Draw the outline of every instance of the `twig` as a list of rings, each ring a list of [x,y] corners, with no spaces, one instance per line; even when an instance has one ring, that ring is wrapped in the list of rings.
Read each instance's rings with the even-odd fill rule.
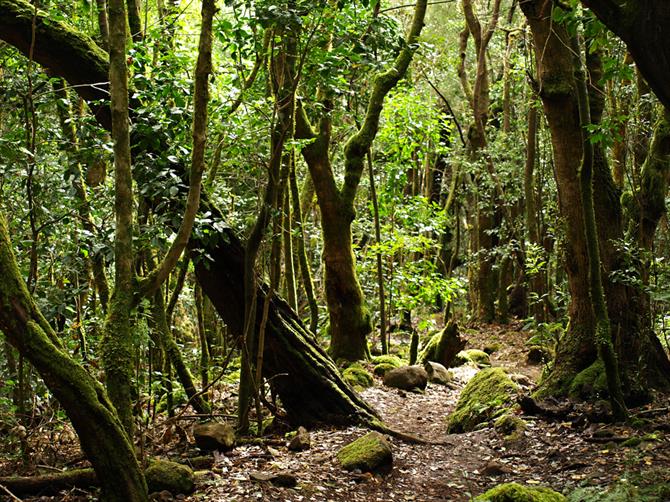
[[[0,484],[0,489],[6,493],[9,496],[11,500],[21,502],[21,499],[16,496],[7,488],[4,485]]]
[[[400,9],[413,7],[416,5],[412,3],[413,4],[405,4],[397,6],[390,7],[380,10],[379,13],[383,13],[395,10],[399,10]],[[456,1],[457,0],[435,0],[437,1],[428,2],[427,5],[434,5],[439,4],[452,3]]]
[[[426,74],[422,70],[422,74],[425,79],[446,105],[451,116],[453,121],[458,129],[459,135],[464,148],[467,146],[460,123],[458,121],[448,100],[440,91],[431,81]]]

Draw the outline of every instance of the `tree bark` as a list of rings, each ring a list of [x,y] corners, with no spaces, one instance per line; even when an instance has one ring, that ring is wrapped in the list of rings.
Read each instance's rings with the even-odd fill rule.
[[[670,108],[670,47],[668,41],[668,32],[670,28],[670,3],[665,0],[582,0],[583,4],[591,9],[605,25],[625,42],[639,69],[659,99],[666,107]]]

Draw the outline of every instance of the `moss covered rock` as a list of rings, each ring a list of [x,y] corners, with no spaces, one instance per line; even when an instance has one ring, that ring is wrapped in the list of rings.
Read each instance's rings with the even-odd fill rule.
[[[174,494],[189,494],[193,492],[195,488],[193,473],[191,469],[184,465],[169,461],[163,460],[152,460],[145,472],[145,475],[149,492],[155,492],[167,490]]]
[[[470,349],[461,351],[454,357],[454,362],[453,364],[458,366],[470,363],[473,363],[479,367],[483,367],[490,366],[490,359],[489,355],[485,352],[481,350],[475,349]]]
[[[342,373],[343,379],[356,390],[364,389],[373,386],[374,382],[373,376],[364,368],[358,364],[354,364],[345,369]]]
[[[235,445],[235,432],[232,426],[225,423],[211,422],[194,425],[193,433],[196,444],[201,450],[208,451],[220,450],[225,451],[232,449]]]
[[[382,364],[387,364],[397,368],[403,366],[404,364],[402,360],[399,356],[391,354],[384,355],[374,356],[371,360],[372,365],[375,366]]]
[[[393,459],[390,445],[383,435],[378,432],[374,431],[359,438],[340,449],[337,454],[337,458],[344,469],[348,470],[375,471],[387,468],[391,466]]]
[[[394,365],[386,363],[382,363],[377,365],[373,367],[373,373],[378,376],[384,376],[390,371],[396,368]]]
[[[448,417],[448,432],[453,433],[467,432],[475,429],[477,425],[502,415],[512,406],[519,388],[509,377],[502,368],[487,368],[478,372],[467,384],[462,392],[454,412]]]
[[[530,487],[521,485],[517,483],[507,483],[497,486],[491,489],[474,499],[475,502],[564,502],[567,500],[565,496],[551,489],[542,487]]]
[[[495,429],[504,436],[505,441],[516,441],[521,438],[526,427],[526,422],[518,416],[511,414],[504,414],[497,419],[494,424]]]
[[[424,346],[418,356],[418,363],[423,364],[428,361],[438,362],[446,367],[453,367],[454,358],[465,346],[466,340],[461,337],[458,331],[458,327],[456,323],[450,322],[446,327],[432,336]]]

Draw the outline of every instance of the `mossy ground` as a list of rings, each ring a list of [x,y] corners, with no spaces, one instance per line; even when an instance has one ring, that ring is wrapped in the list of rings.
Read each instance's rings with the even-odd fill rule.
[[[448,429],[449,433],[467,432],[475,429],[477,425],[497,417],[506,412],[510,407],[519,388],[509,377],[502,368],[486,368],[477,373],[463,389],[455,410],[448,419]]]

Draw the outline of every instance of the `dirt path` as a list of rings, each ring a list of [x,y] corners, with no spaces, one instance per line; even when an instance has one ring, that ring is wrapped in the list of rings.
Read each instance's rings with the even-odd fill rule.
[[[257,446],[238,448],[229,457],[221,457],[212,472],[205,474],[201,488],[187,500],[248,501],[390,501],[465,501],[499,483],[513,481],[524,484],[548,486],[565,493],[579,486],[607,486],[620,479],[639,479],[657,483],[670,481],[670,445],[663,432],[657,432],[654,439],[631,448],[591,440],[593,434],[610,434],[615,437],[632,437],[639,433],[627,428],[585,423],[578,428],[571,422],[550,422],[526,416],[527,428],[520,440],[513,443],[506,442],[493,428],[457,435],[446,435],[446,418],[455,406],[461,390],[477,369],[464,367],[456,369],[456,389],[431,384],[424,394],[406,393],[384,387],[380,381],[362,394],[381,414],[386,423],[396,429],[417,434],[426,439],[448,443],[448,445],[415,445],[392,439],[394,463],[391,473],[385,476],[347,473],[339,467],[334,457],[336,451],[350,441],[366,433],[364,429],[328,430],[312,430],[313,449],[295,454],[282,447],[264,449]],[[470,347],[480,348],[493,339],[502,347],[492,358],[493,365],[506,367],[535,379],[540,375],[540,368],[526,365],[524,345],[527,335],[515,328],[490,326],[470,337]],[[298,486],[292,489],[276,487],[267,482],[255,482],[248,479],[251,471],[273,472],[290,471],[298,480]]]

